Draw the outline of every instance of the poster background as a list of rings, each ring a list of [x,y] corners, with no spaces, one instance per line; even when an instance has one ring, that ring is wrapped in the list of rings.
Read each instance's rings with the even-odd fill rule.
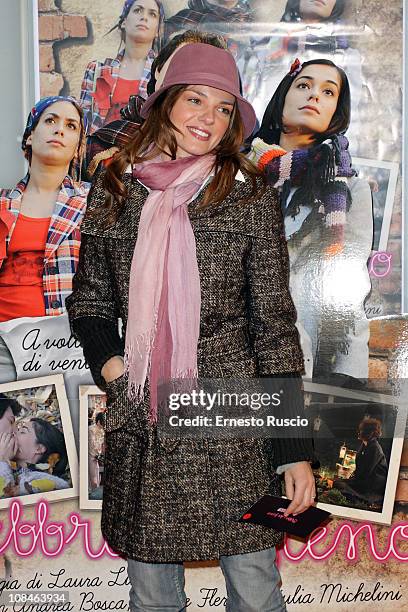
[[[382,160],[401,163],[403,65],[401,61],[402,53],[402,0],[391,0],[386,3],[379,0],[347,0],[340,33],[347,35],[350,46],[357,49],[361,58],[363,79],[359,109],[361,125],[357,146],[351,142],[351,152],[355,155],[373,160]],[[119,43],[118,31],[105,35],[117,20],[122,6],[122,0],[114,0],[110,2],[87,0],[62,0],[56,3],[52,0],[40,0],[39,5],[40,73],[42,95],[60,93],[79,96],[82,79],[87,62],[97,59],[102,60],[106,57],[116,57]],[[372,277],[372,291],[367,303],[368,316],[382,316],[401,312],[401,267],[402,187],[400,173],[396,188],[394,205],[387,249],[392,255],[392,268],[386,277]],[[287,0],[275,0],[271,2],[252,0],[254,11],[254,31],[266,33],[273,31],[283,12]],[[163,0],[167,18],[188,5],[187,0]],[[287,62],[286,69],[290,64],[293,58],[289,54]]]

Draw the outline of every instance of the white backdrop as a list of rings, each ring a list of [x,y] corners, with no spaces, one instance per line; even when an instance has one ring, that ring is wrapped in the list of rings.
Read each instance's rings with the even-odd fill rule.
[[[38,17],[37,0],[0,0],[0,45],[2,93],[0,97],[0,115],[2,119],[2,134],[0,140],[0,184],[2,188],[13,187],[16,183],[25,173],[25,162],[20,147],[21,138],[29,110],[39,95],[38,43],[37,26]]]

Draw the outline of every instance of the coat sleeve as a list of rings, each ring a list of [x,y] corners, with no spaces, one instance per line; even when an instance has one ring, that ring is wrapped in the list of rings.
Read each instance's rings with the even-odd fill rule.
[[[83,110],[86,129],[88,134],[90,130],[92,125],[92,111],[93,101],[92,94],[94,86],[95,73],[97,64],[97,62],[93,61],[88,64],[85,71],[81,86],[80,99],[80,104]]]
[[[289,290],[289,263],[283,224],[277,193],[273,188],[268,188],[262,198],[255,203],[252,214],[253,222],[253,235],[247,263],[248,309],[249,328],[255,354],[257,358],[260,377],[282,373],[303,371],[303,358],[296,326],[296,311]]]
[[[78,268],[73,280],[73,291],[66,301],[72,334],[82,345],[85,358],[90,368],[95,383],[104,390],[105,382],[101,375],[101,369],[108,359],[114,356],[124,354],[124,345],[118,329],[119,312],[113,289],[113,281],[108,263],[107,239],[102,236],[88,232],[93,225],[86,215],[83,228]],[[101,203],[97,201],[103,192],[101,185],[102,178],[100,174],[96,181],[98,188],[97,192],[94,185],[91,191],[88,206],[88,212],[93,211]]]
[[[303,358],[296,326],[296,311],[289,290],[289,262],[279,201],[276,190],[268,187],[261,199],[256,202],[253,208],[253,236],[247,263],[248,307],[249,327],[254,350],[258,363],[259,376],[266,378],[277,378],[284,391],[282,402],[276,414],[280,418],[305,418],[301,373],[303,369]],[[270,438],[273,449],[274,464],[276,467],[300,461],[315,461],[310,427],[302,428],[297,427],[290,438],[288,432],[283,438]]]

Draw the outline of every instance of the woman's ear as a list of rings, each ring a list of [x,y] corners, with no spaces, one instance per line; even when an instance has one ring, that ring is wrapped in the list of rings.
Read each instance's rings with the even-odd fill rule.
[[[30,134],[27,139],[26,142],[26,144],[31,146],[32,144],[32,135]]]

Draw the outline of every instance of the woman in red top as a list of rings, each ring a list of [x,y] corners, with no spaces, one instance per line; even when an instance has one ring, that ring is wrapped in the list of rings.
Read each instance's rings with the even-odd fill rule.
[[[79,227],[85,211],[88,184],[76,180],[76,170],[80,167],[84,145],[84,126],[81,108],[72,97],[49,97],[41,100],[31,111],[21,145],[29,165],[29,172],[15,188],[0,195],[0,322],[20,317],[27,317],[62,314],[65,310],[65,298],[72,291],[72,279],[78,262],[80,241]]]
[[[147,97],[146,87],[150,77],[151,65],[160,47],[161,36],[164,20],[164,9],[160,0],[126,0],[118,21],[111,31],[117,28],[121,31],[121,40],[124,44],[124,48],[115,59],[107,58],[103,61],[91,61],[86,68],[81,88],[80,102],[84,112],[87,130],[87,134],[91,134],[106,123],[113,121],[120,118],[120,109],[127,105],[130,95],[138,94],[145,98]]]

